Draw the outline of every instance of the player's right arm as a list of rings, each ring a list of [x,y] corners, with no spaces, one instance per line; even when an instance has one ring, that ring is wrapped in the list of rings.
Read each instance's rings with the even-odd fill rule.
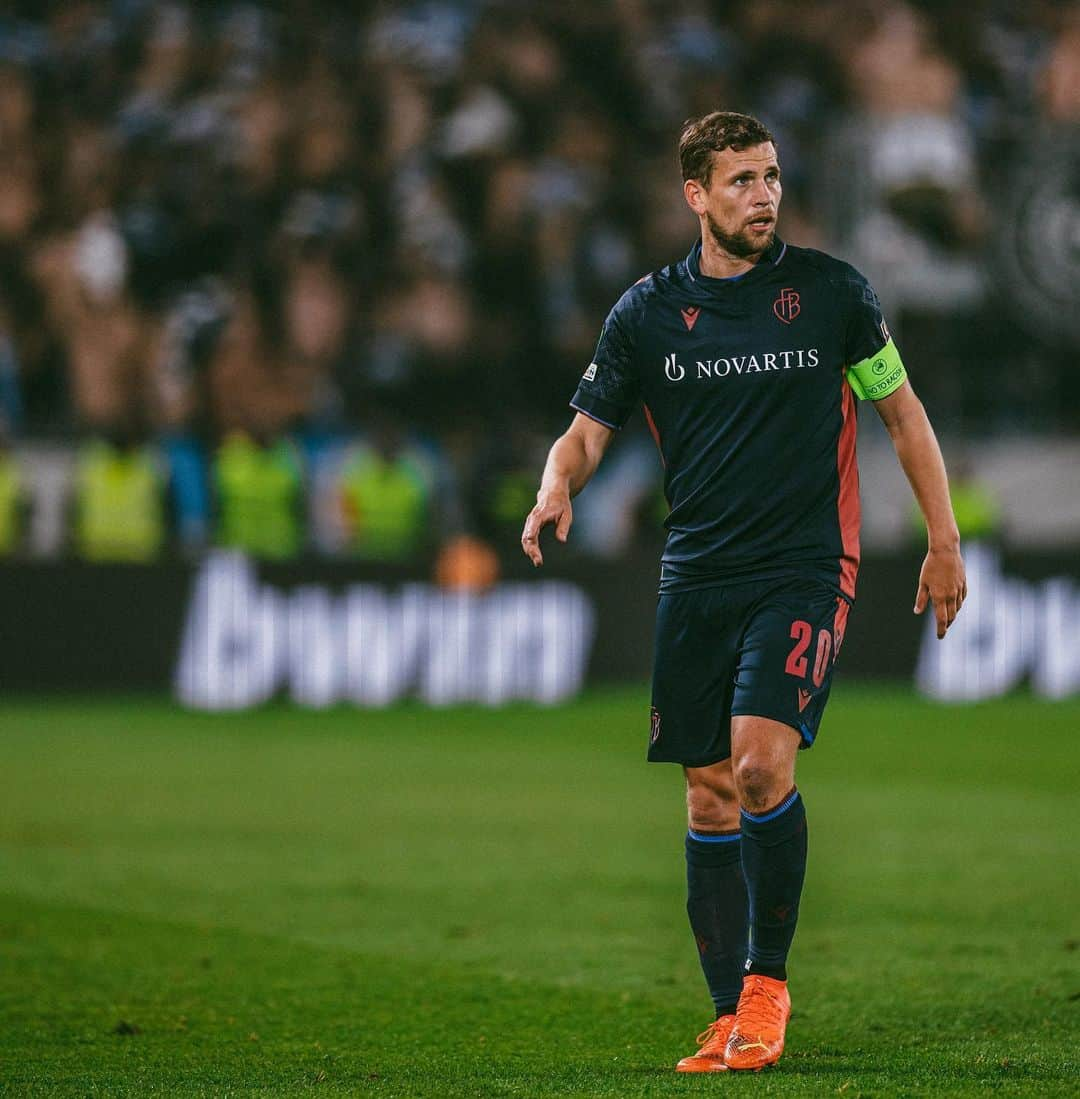
[[[606,319],[593,360],[585,372],[570,403],[577,413],[568,430],[554,444],[549,452],[535,506],[527,517],[521,539],[523,551],[537,568],[544,563],[539,546],[539,534],[546,525],[554,523],[556,537],[561,543],[567,540],[572,521],[571,498],[581,491],[595,472],[616,430],[621,429],[639,402],[639,382],[635,358],[637,335],[643,315],[643,279],[620,298]]]
[[[521,540],[523,551],[537,568],[544,563],[539,544],[539,535],[545,526],[555,523],[555,536],[561,542],[566,543],[573,519],[571,499],[581,491],[595,472],[615,431],[579,412],[565,433],[556,440],[549,452],[535,506],[527,515]]]

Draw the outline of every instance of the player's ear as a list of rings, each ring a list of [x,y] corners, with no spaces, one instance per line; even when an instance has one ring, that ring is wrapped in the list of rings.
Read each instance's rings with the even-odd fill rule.
[[[700,181],[693,179],[684,180],[684,196],[691,210],[699,216],[703,216],[707,208],[705,197],[705,190]]]

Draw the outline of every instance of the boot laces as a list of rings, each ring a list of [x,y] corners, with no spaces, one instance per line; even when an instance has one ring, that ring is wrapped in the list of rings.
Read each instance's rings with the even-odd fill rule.
[[[750,979],[740,1000],[738,1013],[740,1033],[745,1035],[752,1028],[764,1029],[775,1024],[777,1018],[782,1012],[782,1007],[779,1001],[768,988],[763,981]]]
[[[714,1042],[718,1042],[721,1036],[720,1033],[722,1019],[716,1019],[706,1030],[697,1036],[696,1041],[704,1052],[705,1047]]]

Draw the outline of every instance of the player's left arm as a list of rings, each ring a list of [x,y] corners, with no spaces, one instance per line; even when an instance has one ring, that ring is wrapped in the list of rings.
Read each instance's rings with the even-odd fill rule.
[[[933,603],[937,624],[937,637],[941,639],[958,614],[967,593],[964,564],[961,556],[959,534],[950,499],[946,470],[939,445],[924,408],[907,380],[887,396],[873,403],[890,435],[900,463],[910,483],[926,524],[929,547],[920,572],[914,612],[919,615],[925,610],[928,599]]]
[[[965,574],[941,451],[925,411],[907,379],[906,370],[883,317],[880,300],[866,279],[854,268],[842,264],[837,274],[837,288],[845,308],[845,378],[857,397],[871,400],[888,430],[901,465],[911,485],[927,526],[929,549],[920,572],[914,610],[917,615],[925,610],[928,600],[933,602],[939,640],[945,636],[966,596]]]

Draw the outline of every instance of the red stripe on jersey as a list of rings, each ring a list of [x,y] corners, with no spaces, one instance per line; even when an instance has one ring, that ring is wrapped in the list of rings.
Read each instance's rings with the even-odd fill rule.
[[[837,466],[839,479],[838,514],[842,545],[842,551],[839,582],[842,591],[854,599],[856,577],[860,559],[860,545],[859,538],[861,518],[858,469],[856,455],[856,417],[852,390],[845,378],[842,383],[842,425],[838,441]]]
[[[653,437],[657,447],[662,465],[666,468],[666,464],[658,431],[650,410],[643,402],[643,408],[649,429]]]
[[[837,607],[834,618],[833,629],[833,662],[837,659],[842,644],[846,633],[846,627],[850,604],[841,597],[837,597]]]

